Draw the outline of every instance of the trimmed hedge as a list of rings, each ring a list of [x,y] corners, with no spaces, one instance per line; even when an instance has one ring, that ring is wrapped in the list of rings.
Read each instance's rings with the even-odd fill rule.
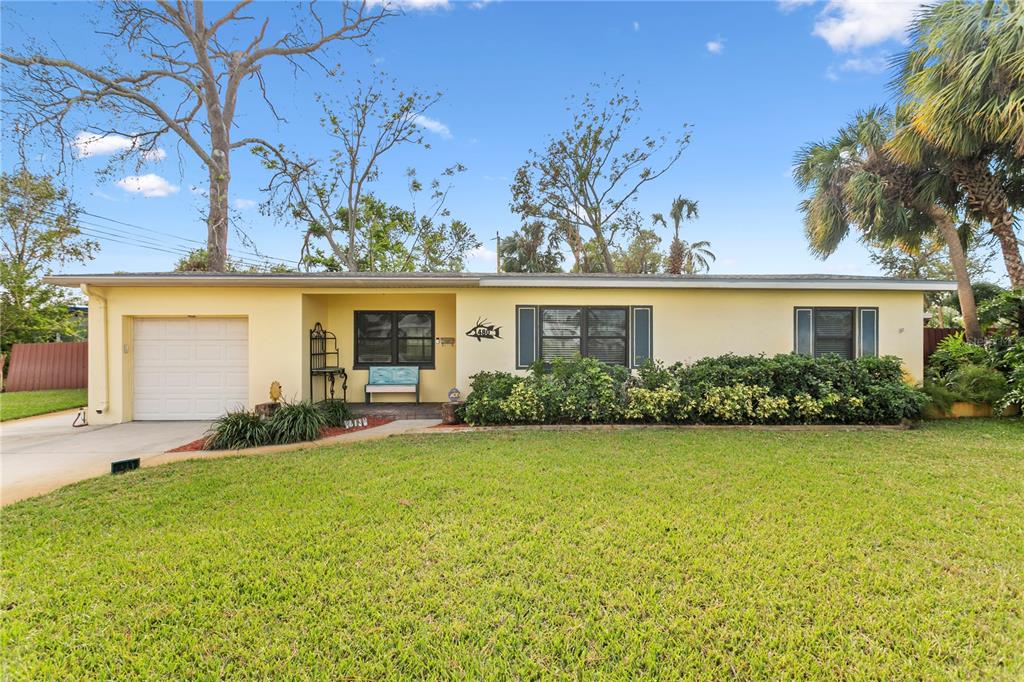
[[[844,359],[836,357],[812,358],[784,354],[773,357],[727,355],[701,360],[689,365],[678,363],[671,366],[649,361],[632,374],[622,367],[607,365],[591,358],[557,360],[547,369],[538,362],[524,378],[505,372],[485,372],[474,375],[464,411],[466,420],[474,425],[580,423],[820,424],[888,424],[918,418],[929,398],[905,383],[899,357]]]

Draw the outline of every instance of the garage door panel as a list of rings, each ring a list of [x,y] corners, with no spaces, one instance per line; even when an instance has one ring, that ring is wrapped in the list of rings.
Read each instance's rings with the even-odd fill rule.
[[[212,419],[231,409],[245,408],[248,396],[248,359],[247,320],[243,318],[139,318],[134,322],[134,396],[135,420],[160,419],[165,420]]]

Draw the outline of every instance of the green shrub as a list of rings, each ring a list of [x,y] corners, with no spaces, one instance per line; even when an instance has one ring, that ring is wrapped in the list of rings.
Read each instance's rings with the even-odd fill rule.
[[[922,390],[929,400],[931,405],[937,410],[942,413],[946,413],[950,412],[953,403],[959,399],[956,393],[942,385],[933,381],[925,381]]]
[[[237,411],[228,413],[215,420],[208,434],[206,448],[214,450],[239,449],[262,446],[271,442],[271,437],[267,424],[259,415],[246,411]]]
[[[677,364],[667,367],[662,363],[647,360],[631,377],[625,368],[609,366],[588,357],[554,361],[548,369],[538,362],[524,378],[501,372],[485,372],[474,376],[465,411],[467,421],[474,424],[538,423],[610,423],[622,421],[653,423],[895,423],[906,418],[917,418],[929,398],[905,384],[899,357],[877,357],[846,360],[833,356],[818,359],[787,354],[773,357],[727,355],[715,358],[704,358],[690,365]]]
[[[562,397],[560,417],[572,422],[610,423],[621,417],[625,394],[624,384],[630,373],[624,367],[608,365],[592,358],[577,357],[570,360],[557,359],[552,363],[551,380],[557,387]]]
[[[317,408],[324,418],[325,425],[331,427],[344,427],[345,420],[350,420],[352,417],[351,409],[345,401],[337,400],[328,400],[317,403]]]
[[[323,412],[312,403],[307,401],[282,404],[267,421],[267,426],[271,441],[276,444],[282,444],[315,440],[320,436],[321,431],[327,423]]]
[[[543,401],[537,389],[537,383],[530,381],[520,381],[515,384],[507,397],[501,401],[499,408],[507,421],[511,423],[544,423],[546,419],[546,413]]]
[[[1015,405],[1020,408],[1024,408],[1024,362],[1014,367],[1009,376],[1008,383],[1008,390],[999,401],[994,405],[1000,414],[1005,410]]]
[[[983,346],[972,343],[966,340],[963,331],[946,337],[939,344],[936,350],[928,360],[928,373],[930,378],[941,381],[949,374],[968,364],[981,365],[990,365],[992,359],[989,353]]]
[[[679,407],[683,397],[680,392],[666,385],[655,388],[637,387],[631,387],[627,389],[627,402],[624,412],[624,417],[628,420],[649,423],[659,423],[669,421],[673,418],[679,420]]]
[[[504,402],[511,394],[514,387],[524,380],[507,372],[494,371],[496,372],[482,372],[470,377],[471,381],[471,392],[467,398],[464,410],[466,421],[471,424],[497,424],[508,423],[508,419],[502,407]]]
[[[944,386],[955,395],[957,400],[975,403],[987,403],[994,404],[999,402],[1008,390],[1008,384],[1006,378],[998,371],[988,366],[976,364],[966,364],[947,375]]]

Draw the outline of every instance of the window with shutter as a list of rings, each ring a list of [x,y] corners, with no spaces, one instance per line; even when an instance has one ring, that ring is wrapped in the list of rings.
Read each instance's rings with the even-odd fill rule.
[[[625,307],[600,307],[566,306],[537,308],[532,306],[519,306],[517,310],[517,367],[524,368],[537,358],[548,364],[558,358],[566,359],[579,355],[595,358],[609,364],[628,365],[629,359],[630,309]],[[536,339],[535,355],[531,355],[531,339]],[[649,308],[646,312],[648,322],[650,314]]]
[[[808,307],[794,309],[794,352],[798,354],[817,357],[833,355],[848,359],[863,357],[877,356],[879,352],[878,337],[878,308],[814,308]]]

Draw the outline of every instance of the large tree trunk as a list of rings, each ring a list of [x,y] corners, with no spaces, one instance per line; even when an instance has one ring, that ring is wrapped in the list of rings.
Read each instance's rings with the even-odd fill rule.
[[[225,163],[223,167],[210,167],[209,172],[209,194],[208,235],[207,245],[209,270],[215,272],[224,272],[227,268],[227,245],[229,212],[228,195],[230,176]]]
[[[1014,228],[1014,216],[1005,193],[999,183],[990,171],[984,160],[978,159],[955,164],[953,170],[954,180],[964,189],[970,207],[982,215],[990,224],[990,229],[999,241],[1008,275],[1013,288],[1024,288],[1024,264]]]
[[[957,282],[957,289],[966,335],[970,339],[982,339],[982,334],[978,318],[975,299],[967,266],[967,257],[954,223],[948,212],[942,208],[933,204],[927,207],[926,212],[935,223],[947,246],[950,262],[954,270]]]

